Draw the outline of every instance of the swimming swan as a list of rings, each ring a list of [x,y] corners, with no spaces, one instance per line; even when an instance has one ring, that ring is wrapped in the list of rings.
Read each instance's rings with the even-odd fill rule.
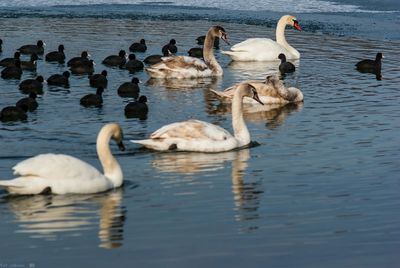
[[[278,76],[274,75],[275,76],[268,76],[265,81],[259,80],[250,80],[238,83],[228,88],[223,91],[219,91],[211,90],[211,91],[220,101],[224,103],[228,103],[232,102],[236,91],[238,91],[241,84],[245,83],[249,84],[257,90],[259,98],[264,104],[283,104],[301,102],[304,98],[303,94],[300,89],[293,87],[285,87],[285,86]],[[256,102],[251,98],[246,97],[243,99],[243,103],[255,104]]]
[[[295,16],[288,15],[284,15],[279,19],[276,29],[276,42],[268,38],[251,38],[246,40],[231,47],[231,51],[221,51],[222,53],[230,56],[233,61],[273,61],[278,60],[278,55],[282,53],[285,54],[288,60],[299,59],[301,54],[294,48],[288,44],[285,38],[285,29],[286,25],[289,25],[300,31],[301,29]]]
[[[204,61],[194,57],[185,56],[163,57],[162,61],[145,69],[152,78],[193,78],[208,77],[223,76],[223,70],[215,58],[213,51],[213,45],[216,37],[223,39],[224,41],[228,43],[227,39],[227,35],[224,29],[220,26],[213,26],[208,30],[203,49]]]
[[[72,193],[77,194],[85,194],[101,192],[121,186],[123,182],[123,173],[118,163],[111,153],[109,145],[110,139],[114,139],[117,143],[120,150],[124,151],[124,146],[122,142],[123,136],[121,127],[115,123],[109,123],[102,127],[97,138],[97,151],[99,159],[103,167],[104,174],[100,173],[97,169],[85,162],[77,158],[68,155],[58,154],[41,154],[23,161],[13,167],[14,175],[20,175],[16,178],[11,180],[0,180],[0,186],[6,188],[10,194],[18,194],[22,195],[29,194],[39,194],[43,193],[66,194]]]
[[[131,140],[131,142],[141,144],[148,148],[155,150],[164,151],[170,150],[183,151],[208,152],[222,152],[245,146],[250,143],[250,134],[244,120],[242,110],[242,101],[244,97],[251,97],[262,104],[258,97],[256,89],[249,84],[243,84],[240,85],[234,95],[232,103],[232,124],[235,135],[231,135],[228,131],[220,127],[203,121],[195,120],[191,120],[174,123],[164,126],[151,134],[149,139],[141,140]]]

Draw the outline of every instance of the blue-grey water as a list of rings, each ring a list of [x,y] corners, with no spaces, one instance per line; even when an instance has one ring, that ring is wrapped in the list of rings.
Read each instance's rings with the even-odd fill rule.
[[[211,25],[220,24],[227,30],[232,44],[250,37],[274,37],[273,26],[280,14],[286,13],[284,6],[265,12],[230,8],[222,11],[209,8],[155,4],[121,5],[72,6],[70,1],[56,1],[67,6],[48,7],[45,1],[34,2],[27,0],[5,7],[0,12],[0,37],[4,42],[1,58],[10,57],[18,46],[41,39],[47,43],[46,52],[56,49],[61,42],[65,45],[67,58],[79,55],[82,50],[88,50],[97,63],[96,72],[106,69],[110,76],[102,108],[84,108],[79,105],[80,97],[95,90],[89,87],[86,76],[71,76],[69,90],[44,85],[44,94],[38,97],[39,109],[29,114],[26,122],[0,123],[0,179],[12,178],[12,167],[21,160],[42,153],[50,152],[70,154],[101,168],[95,152],[95,141],[98,130],[107,122],[120,122],[125,134],[126,152],[119,152],[113,143],[111,147],[124,171],[125,183],[123,188],[110,192],[92,195],[40,196],[11,197],[0,191],[0,234],[3,242],[0,246],[0,267],[111,267],[322,267],[397,267],[399,262],[400,232],[399,228],[400,186],[400,102],[400,44],[397,30],[389,27],[378,29],[379,25],[395,25],[399,18],[397,1],[384,1],[388,8],[374,6],[374,1],[341,1],[354,7],[340,6],[345,12],[308,11],[307,4],[297,16],[305,31],[287,30],[287,40],[302,53],[296,73],[285,78],[285,83],[301,88],[305,97],[304,104],[248,109],[245,117],[252,137],[259,145],[243,150],[214,154],[152,152],[129,143],[129,139],[143,138],[164,124],[194,118],[217,124],[232,131],[230,109],[221,105],[209,92],[209,88],[221,90],[244,79],[260,79],[277,71],[277,63],[233,63],[217,49],[216,54],[225,72],[223,79],[194,81],[151,81],[143,71],[134,74],[101,65],[102,58],[126,48],[133,42],[145,37],[149,49],[145,54],[137,53],[138,59],[160,52],[161,46],[174,37],[178,42],[178,54],[184,55],[189,48],[196,46],[195,38],[205,33]],[[149,98],[149,113],[146,120],[125,118],[123,109],[128,100],[120,98],[116,92],[118,85],[130,80],[135,75],[141,80],[141,93]],[[384,53],[381,82],[374,75],[357,73],[353,65],[360,59],[373,58],[378,51]],[[18,89],[18,81],[0,79],[0,107],[11,105],[24,96]],[[67,70],[66,65],[52,64],[39,60],[37,73],[46,77]],[[24,72],[22,79],[36,77],[34,73]],[[300,3],[325,3],[321,1],[300,1]],[[364,22],[370,20],[370,31]],[[222,44],[221,49],[229,49],[228,45]]]

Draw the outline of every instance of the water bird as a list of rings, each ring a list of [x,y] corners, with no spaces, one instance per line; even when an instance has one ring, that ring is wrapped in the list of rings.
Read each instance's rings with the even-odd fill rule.
[[[60,86],[67,87],[65,88],[69,87],[69,81],[70,73],[69,71],[65,71],[61,74],[54,74],[50,76],[47,80],[48,85]]]
[[[106,57],[102,62],[104,64],[110,66],[123,66],[126,62],[126,54],[125,50],[120,50],[118,55],[111,55]]]
[[[276,42],[268,38],[251,38],[246,40],[231,47],[231,51],[222,51],[223,54],[230,56],[233,61],[273,61],[277,59],[278,55],[282,53],[286,55],[287,59],[300,59],[300,53],[293,47],[288,44],[285,38],[285,28],[287,24],[293,27],[297,30],[301,31],[301,27],[300,27],[296,17],[289,15],[284,15],[279,19],[276,29]]]
[[[147,101],[147,97],[143,95],[139,97],[139,99],[129,103],[125,106],[124,111],[126,117],[129,118],[133,118],[146,119],[147,117],[148,111],[148,107],[146,103]]]
[[[22,70],[35,71],[37,68],[37,60],[39,59],[37,54],[36,53],[32,53],[29,61],[21,61],[21,68]]]
[[[381,72],[381,61],[384,57],[382,53],[381,54],[380,52],[376,54],[376,56],[375,60],[365,59],[360,61],[355,65],[357,70],[361,72],[370,73],[376,74]]]
[[[15,66],[7,67],[1,71],[1,77],[4,79],[20,79],[22,75],[21,62],[19,59],[16,59],[15,62]]]
[[[147,49],[146,43],[145,39],[141,39],[138,44],[137,42],[136,42],[130,45],[129,50],[132,52],[145,52]]]
[[[120,187],[123,182],[123,173],[119,164],[112,154],[110,148],[109,143],[111,139],[115,140],[121,152],[125,150],[123,143],[123,133],[121,127],[116,123],[109,123],[102,127],[97,137],[96,146],[98,156],[103,169],[103,173],[99,172],[95,167],[75,157],[63,154],[55,154],[51,153],[38,155],[20,162],[13,167],[14,175],[19,177],[9,180],[0,180],[0,186],[5,188],[11,194],[16,194],[20,195],[50,193],[55,194],[88,194],[101,192]]]
[[[32,92],[31,92],[28,97],[23,98],[18,101],[17,100],[16,107],[23,109],[25,108],[23,107],[27,107],[29,112],[31,112],[37,109],[38,105],[37,100],[36,102],[36,97],[37,97],[36,93]]]
[[[281,53],[278,57],[281,61],[281,62],[279,66],[279,70],[282,75],[286,73],[290,73],[295,72],[295,65],[290,62],[288,62],[287,63],[285,54]]]
[[[0,66],[5,67],[10,67],[15,66],[15,60],[20,60],[20,55],[22,54],[18,51],[16,51],[13,58],[5,58],[0,61]]]
[[[17,49],[20,53],[25,54],[35,54],[42,55],[44,52],[44,48],[45,44],[42,40],[38,40],[36,45],[30,44],[21,46],[21,47]]]
[[[144,64],[139,60],[137,60],[135,54],[129,54],[128,60],[129,59],[123,67],[124,68],[130,71],[130,72],[134,72],[143,70],[144,66]]]
[[[83,106],[88,107],[92,106],[97,107],[101,107],[103,102],[102,93],[103,95],[104,89],[103,87],[98,87],[96,91],[96,94],[90,94],[86,95],[80,99],[80,104]]]
[[[83,64],[77,64],[70,67],[70,70],[72,74],[82,75],[87,74],[91,75],[94,71],[94,66],[95,64],[93,60],[89,60],[87,63]]]
[[[106,88],[108,83],[107,77],[107,73],[108,74],[106,70],[103,70],[100,74],[96,74],[90,75],[88,76],[90,85],[92,87],[97,87],[95,88],[101,87]]]
[[[192,57],[203,58],[203,48],[195,47],[188,50],[188,55]]]
[[[164,57],[161,62],[151,66],[145,69],[152,78],[191,78],[210,77],[223,76],[223,70],[215,58],[213,51],[213,43],[216,37],[218,37],[228,43],[227,38],[227,34],[224,28],[220,26],[213,26],[208,30],[203,50],[204,57],[204,61],[194,57],[184,56]]]
[[[86,51],[82,51],[81,54],[81,56],[72,58],[67,62],[67,66],[70,67],[80,65],[87,65],[89,64],[90,56],[88,52]]]
[[[162,48],[162,53],[163,55],[176,54],[178,50],[177,51],[176,41],[175,39],[171,39],[168,44],[164,45]]]
[[[140,90],[139,85],[139,79],[135,77],[133,77],[131,81],[132,82],[125,82],[119,86],[117,91],[119,96],[122,97],[130,97],[136,99],[138,98]]]
[[[7,106],[0,111],[0,121],[6,122],[11,121],[22,121],[27,120],[27,115],[28,107],[26,106],[19,107],[13,106]]]
[[[141,144],[150,149],[162,151],[166,151],[170,150],[181,151],[214,152],[220,152],[227,151],[249,145],[250,141],[250,134],[245,123],[243,116],[243,105],[242,101],[244,97],[249,97],[263,104],[259,98],[256,89],[249,84],[242,83],[236,91],[233,98],[232,105],[232,124],[234,131],[234,136],[224,129],[216,125],[211,124],[207,122],[196,120],[191,120],[174,123],[164,126],[151,134],[149,139],[141,140],[131,140],[131,142]]]
[[[25,94],[33,93],[38,94],[43,94],[43,86],[44,80],[43,76],[38,76],[34,79],[27,79],[23,81],[19,84],[19,89]]]
[[[227,88],[223,91],[209,90],[223,103],[231,103],[236,93],[240,87],[242,83],[249,84],[257,90],[259,99],[265,104],[280,104],[295,103],[302,102],[304,99],[303,93],[300,89],[293,87],[286,87],[276,74],[271,76],[267,76],[266,80],[249,80],[235,84]],[[245,97],[243,100],[244,103],[249,104],[256,104],[258,103],[251,98]]]
[[[196,38],[196,40],[198,45],[204,45],[204,40],[205,42],[206,35],[203,35]],[[215,49],[219,49],[219,38],[215,38],[214,43],[214,47]]]
[[[158,63],[162,61],[162,59],[163,55],[153,54],[155,55],[151,55],[147,57],[143,60],[144,63],[152,65]]]
[[[65,62],[66,57],[64,52],[65,48],[63,44],[60,44],[57,51],[52,51],[46,54],[45,56],[45,60],[49,62],[56,62],[60,63],[60,64]]]

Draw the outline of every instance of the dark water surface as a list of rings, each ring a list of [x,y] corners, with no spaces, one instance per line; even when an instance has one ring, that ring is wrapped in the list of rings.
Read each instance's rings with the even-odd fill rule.
[[[305,97],[305,104],[280,107],[256,107],[245,116],[252,138],[260,145],[247,149],[219,154],[159,153],[145,150],[127,141],[145,137],[164,124],[194,118],[215,123],[231,131],[231,116],[228,107],[223,107],[208,93],[210,88],[221,90],[244,79],[264,78],[268,74],[276,73],[277,63],[230,63],[229,58],[216,51],[217,57],[226,72],[222,80],[150,82],[144,72],[134,74],[142,81],[141,92],[149,98],[149,114],[147,120],[125,118],[122,107],[129,101],[119,97],[116,92],[118,85],[133,78],[126,71],[102,66],[101,61],[108,55],[115,54],[141,38],[147,39],[149,50],[144,54],[137,53],[138,59],[160,52],[161,46],[172,38],[178,39],[179,55],[196,46],[194,38],[205,33],[212,23],[208,21],[161,21],[90,18],[22,18],[1,18],[3,46],[2,58],[11,56],[16,47],[42,39],[47,43],[46,51],[55,50],[60,42],[65,45],[67,58],[79,55],[82,50],[88,50],[97,63],[96,72],[106,69],[109,74],[109,84],[104,94],[103,108],[84,108],[79,105],[79,98],[95,90],[88,86],[87,76],[71,76],[69,90],[45,86],[44,94],[38,98],[39,108],[23,123],[0,123],[0,179],[12,178],[11,169],[17,162],[37,154],[49,152],[71,154],[100,168],[95,151],[95,138],[103,123],[118,121],[124,129],[127,151],[120,153],[114,143],[111,147],[123,169],[126,183],[123,189],[95,195],[86,195],[9,197],[3,190],[0,196],[1,264],[43,267],[111,267],[319,267],[396,267],[399,262],[400,233],[399,229],[400,117],[400,50],[398,41],[374,41],[287,30],[287,39],[303,54],[296,73],[285,78],[286,84],[300,87]],[[250,37],[274,37],[273,29],[260,26],[226,23],[222,26],[228,31],[232,44]],[[362,58],[374,58],[377,51],[384,52],[383,80],[377,81],[374,75],[361,74],[354,70],[354,64]],[[24,96],[18,89],[18,82],[0,79],[0,107],[11,105]],[[37,73],[46,77],[66,70],[66,66],[40,60]],[[26,71],[22,79],[36,76]],[[223,43],[221,49],[229,49]]]

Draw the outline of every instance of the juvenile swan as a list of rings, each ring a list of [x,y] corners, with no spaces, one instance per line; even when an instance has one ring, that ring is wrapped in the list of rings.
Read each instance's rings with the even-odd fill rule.
[[[123,182],[123,173],[118,163],[111,153],[109,145],[110,139],[114,139],[117,143],[120,150],[125,150],[124,146],[122,142],[123,136],[121,127],[115,123],[109,123],[102,127],[97,138],[97,153],[105,174],[100,173],[97,169],[85,162],[77,158],[68,155],[58,154],[41,154],[23,161],[13,167],[14,175],[20,175],[16,178],[11,180],[4,180],[0,181],[0,186],[5,188],[11,194],[38,194],[43,193],[66,194],[70,193],[79,194],[85,194],[101,192],[121,186]]]
[[[300,89],[293,87],[285,87],[285,86],[278,76],[274,75],[275,76],[268,76],[265,81],[259,80],[251,80],[238,83],[228,88],[223,91],[219,91],[211,90],[220,101],[224,103],[229,103],[233,101],[233,99],[241,84],[247,83],[254,87],[257,91],[260,99],[264,104],[282,104],[302,102],[304,98],[302,91]],[[257,104],[254,100],[246,97],[243,101],[244,103]]]
[[[289,25],[300,31],[301,29],[295,16],[288,15],[284,15],[279,19],[276,29],[276,42],[268,38],[251,38],[246,40],[231,47],[231,51],[222,51],[222,53],[230,56],[233,61],[274,61],[278,59],[278,55],[282,53],[286,55],[287,59],[300,59],[300,53],[294,48],[288,44],[285,38],[285,29],[286,25]]]
[[[223,70],[215,58],[213,51],[213,46],[215,38],[220,38],[228,43],[227,38],[227,34],[222,26],[213,26],[208,30],[203,49],[204,61],[197,58],[186,56],[164,57],[163,56],[162,61],[145,69],[152,78],[193,78],[206,77],[223,76]]]
[[[250,97],[263,104],[259,99],[256,89],[249,84],[242,83],[234,95],[232,105],[232,123],[234,136],[224,129],[218,126],[203,121],[195,120],[191,120],[174,123],[164,126],[151,134],[149,139],[141,140],[131,140],[131,142],[141,144],[150,149],[162,151],[172,150],[183,151],[210,152],[222,152],[245,146],[250,143],[250,134],[244,120],[242,110],[242,101],[244,97]]]

